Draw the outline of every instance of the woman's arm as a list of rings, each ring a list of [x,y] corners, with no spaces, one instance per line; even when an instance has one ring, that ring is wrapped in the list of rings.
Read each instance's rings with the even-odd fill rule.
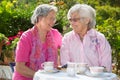
[[[101,42],[100,44],[100,48],[101,58],[101,66],[107,67],[106,68],[106,70],[110,72],[111,72],[112,68],[112,62],[111,64],[112,60],[112,56],[111,53],[112,53],[110,45],[106,38],[104,37]]]
[[[32,40],[33,37],[31,36],[30,32],[26,32],[24,33],[23,33],[18,43],[16,49],[16,53],[15,51],[16,55],[15,60],[16,64],[15,69],[17,72],[26,77],[32,78],[35,72],[36,71],[34,71],[28,67],[26,66],[26,62],[29,62],[31,50]]]
[[[31,78],[34,76],[35,73],[36,72],[26,66],[25,63],[26,62],[16,62],[16,66],[15,67],[16,71],[20,73],[22,75],[26,77]]]

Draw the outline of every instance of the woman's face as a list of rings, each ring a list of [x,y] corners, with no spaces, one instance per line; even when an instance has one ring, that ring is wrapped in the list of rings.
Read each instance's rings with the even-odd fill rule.
[[[50,31],[50,30],[54,25],[56,21],[56,12],[54,11],[50,11],[48,15],[47,16],[42,18],[40,22],[40,26],[43,30]]]
[[[72,27],[75,33],[81,34],[85,32],[87,30],[88,26],[86,25],[85,18],[80,17],[79,13],[77,12],[73,12],[70,16],[69,23],[70,21],[70,24]]]

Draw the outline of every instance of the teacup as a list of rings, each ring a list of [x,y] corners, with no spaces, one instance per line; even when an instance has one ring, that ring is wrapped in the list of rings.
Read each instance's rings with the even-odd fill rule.
[[[86,73],[85,72],[88,68],[87,63],[78,63],[77,66],[77,73],[84,74],[82,73]]]
[[[91,74],[96,75],[98,75],[104,72],[104,67],[95,66],[93,67],[89,67]]]
[[[76,72],[76,68],[75,70],[76,66],[76,64],[74,63],[69,62],[68,64],[67,62],[67,74],[70,76],[75,76]]]
[[[54,62],[48,61],[50,62],[45,62],[41,64],[41,67],[46,71],[50,71],[54,69]]]

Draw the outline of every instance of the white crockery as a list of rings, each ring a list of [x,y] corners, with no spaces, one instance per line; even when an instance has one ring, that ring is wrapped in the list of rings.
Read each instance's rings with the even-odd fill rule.
[[[44,70],[44,71],[48,72],[54,69],[54,62],[48,61],[50,62],[45,62],[41,64],[41,66]]]
[[[95,66],[93,67],[89,67],[91,74],[96,75],[102,74],[104,71],[104,67]]]
[[[76,72],[76,68],[75,70],[76,66],[76,64],[74,63],[68,62],[67,65],[68,65],[67,68],[67,74],[70,76],[75,76]]]
[[[87,63],[78,63],[77,66],[77,73],[84,74],[82,73],[86,73],[85,72],[88,68]]]

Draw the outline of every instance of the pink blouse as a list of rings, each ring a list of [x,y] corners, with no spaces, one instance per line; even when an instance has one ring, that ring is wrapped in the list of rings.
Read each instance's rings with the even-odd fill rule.
[[[111,71],[111,48],[108,42],[103,34],[96,31],[97,30],[92,29],[90,30],[89,30],[85,36],[84,35],[83,41],[82,43],[78,35],[79,34],[77,34],[73,31],[70,32],[64,35],[62,42],[62,45],[60,50],[61,64],[63,65],[67,63],[68,62],[77,62],[75,63],[81,62],[86,63],[90,66],[102,66],[106,67],[108,71]]]
[[[46,61],[53,61],[56,67],[57,63],[58,51],[58,48],[60,48],[62,41],[62,35],[55,29],[51,29],[51,31],[49,31],[46,37],[46,42],[44,43],[41,42],[38,35],[38,31],[37,27],[32,27],[34,28],[30,29],[24,33],[22,35],[16,49],[16,56],[15,61],[18,62],[26,62],[26,66],[27,66],[33,70],[37,71],[37,70],[41,69],[41,63],[45,62]],[[16,71],[14,73],[13,80],[32,80],[31,78],[27,78],[23,76]]]

